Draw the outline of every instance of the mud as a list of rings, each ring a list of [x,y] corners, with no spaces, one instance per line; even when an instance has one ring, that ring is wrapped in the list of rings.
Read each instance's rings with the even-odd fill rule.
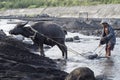
[[[42,80],[64,80],[66,76],[69,73],[67,73],[63,71],[61,71],[56,62],[51,59],[47,57],[43,57],[37,54],[32,53],[31,54],[30,49],[27,44],[23,43],[22,42],[12,38],[6,37],[1,39],[0,40],[0,79],[3,80],[39,80],[37,79]]]

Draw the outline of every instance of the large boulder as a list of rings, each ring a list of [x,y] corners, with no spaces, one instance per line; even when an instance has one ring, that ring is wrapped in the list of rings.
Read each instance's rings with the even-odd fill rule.
[[[66,38],[65,41],[68,42],[73,42],[74,40],[71,36],[70,38]]]
[[[80,67],[74,70],[67,76],[65,80],[95,80],[94,73],[92,70],[86,67]]]
[[[57,63],[51,59],[46,57],[43,57],[39,55],[32,53],[29,51],[28,45],[26,45],[26,44],[14,39],[6,37],[7,38],[1,39],[0,40],[0,80],[64,80],[65,78],[68,74],[65,72],[60,70],[58,67]]]

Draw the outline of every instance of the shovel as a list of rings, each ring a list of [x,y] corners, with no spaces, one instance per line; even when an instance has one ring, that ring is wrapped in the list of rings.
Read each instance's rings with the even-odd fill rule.
[[[92,55],[90,55],[89,54],[88,59],[94,59],[98,57],[98,55],[98,54],[95,54],[95,52],[99,47],[99,45],[93,52],[94,54]],[[100,52],[103,50],[104,46],[102,48],[98,53],[102,53]],[[102,55],[100,54],[99,54],[99,56]]]

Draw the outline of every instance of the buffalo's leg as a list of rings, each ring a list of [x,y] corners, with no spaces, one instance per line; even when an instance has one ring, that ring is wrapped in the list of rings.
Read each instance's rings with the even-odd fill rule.
[[[63,44],[59,44],[57,45],[62,52],[62,54],[63,58],[67,59],[67,47]]]
[[[39,51],[39,44],[38,46],[35,42],[32,46],[32,49],[35,51]]]
[[[67,52],[67,48],[65,44],[64,46],[64,52],[66,60],[68,57]]]
[[[41,54],[41,56],[45,56],[43,48],[43,44],[40,44],[39,46],[39,50]]]

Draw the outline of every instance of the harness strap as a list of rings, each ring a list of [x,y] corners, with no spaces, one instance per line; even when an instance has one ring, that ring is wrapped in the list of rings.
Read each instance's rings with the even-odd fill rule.
[[[35,37],[38,32],[36,30],[31,27],[30,27],[34,33],[31,37],[30,35],[29,38],[35,39]]]

